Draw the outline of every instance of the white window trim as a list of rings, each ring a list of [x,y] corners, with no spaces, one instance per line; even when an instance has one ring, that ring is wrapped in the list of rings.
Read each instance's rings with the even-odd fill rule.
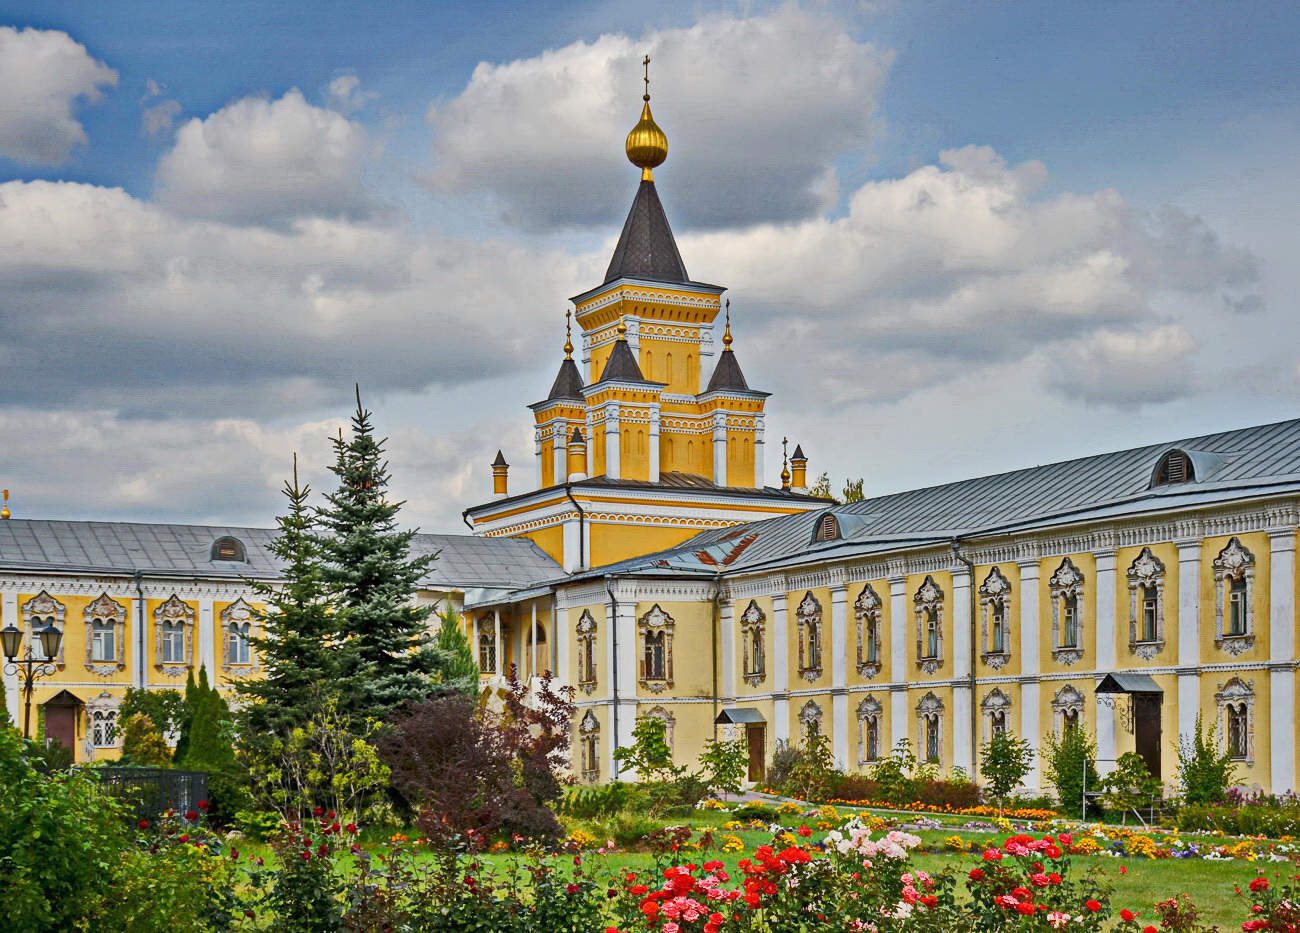
[[[1057,691],[1051,703],[1053,714],[1055,731],[1059,734],[1063,732],[1065,714],[1070,713],[1077,713],[1079,726],[1084,726],[1085,701],[1083,696],[1073,685],[1067,684]]]
[[[640,651],[637,659],[640,685],[654,693],[659,693],[673,686],[673,634],[676,621],[656,602],[638,621],[638,639]],[[664,662],[662,676],[652,676],[646,661],[647,637],[652,634],[661,635],[663,639]]]
[[[1255,641],[1254,606],[1254,579],[1256,563],[1254,555],[1234,535],[1212,563],[1215,582],[1215,647],[1235,657],[1251,648]],[[1226,603],[1229,587],[1234,579],[1242,579],[1245,583],[1245,602],[1246,606],[1245,633],[1238,635],[1228,634],[1226,627]]]
[[[229,673],[249,673],[259,669],[259,661],[256,648],[252,642],[259,634],[257,628],[256,614],[252,606],[241,597],[225,608],[220,614],[221,630],[223,640],[222,661],[222,669]],[[231,657],[231,623],[248,624],[249,654],[249,662],[234,662]]]
[[[597,622],[590,612],[584,609],[576,626],[578,653],[577,658],[578,688],[590,695],[596,690],[598,681],[598,664],[595,642],[597,630]]]
[[[1011,619],[1011,584],[998,567],[994,565],[979,588],[979,603],[981,611],[981,659],[985,665],[994,670],[999,670],[1007,664],[1011,657],[1012,632]],[[999,604],[1002,610],[1003,646],[1001,650],[995,650],[992,640],[994,610]]]
[[[810,591],[807,591],[796,610],[796,630],[798,634],[798,668],[800,676],[806,681],[813,682],[819,679],[823,673],[822,658],[822,607]]]
[[[919,762],[926,763],[932,762],[942,767],[942,759],[944,727],[943,721],[944,705],[941,699],[932,692],[928,692],[918,703],[916,710],[918,734],[917,757]],[[928,758],[927,735],[927,723],[933,719],[937,725],[937,753],[934,759]]]
[[[1130,653],[1144,660],[1153,660],[1165,646],[1165,589],[1166,569],[1164,563],[1152,553],[1150,547],[1144,547],[1128,569],[1127,573],[1130,596],[1130,616],[1129,649]],[[1154,587],[1156,591],[1156,638],[1152,641],[1145,641],[1140,638],[1145,607],[1144,591],[1146,587]]]
[[[196,614],[193,608],[178,598],[177,594],[173,594],[154,610],[155,642],[155,666],[167,676],[181,676],[192,666],[193,650],[193,631]],[[182,625],[182,658],[180,662],[163,660],[163,635],[165,626],[178,624]],[[223,612],[223,626],[225,621],[225,616]]]
[[[854,602],[857,641],[856,664],[858,674],[867,679],[875,678],[882,670],[882,653],[881,634],[882,626],[881,613],[883,601],[870,584],[866,584]],[[869,660],[868,635],[873,643],[875,657],[875,661]]]
[[[943,591],[934,580],[932,576],[928,575],[913,596],[916,625],[916,662],[922,673],[933,674],[939,671],[943,664],[945,648],[943,605],[945,596]],[[926,651],[927,631],[926,631],[928,611],[933,611],[937,626],[937,649],[935,656],[927,656]]]
[[[1228,750],[1228,706],[1244,704],[1246,708],[1246,754],[1244,758],[1233,758],[1245,763],[1248,767],[1253,766],[1255,759],[1255,693],[1253,689],[1253,681],[1243,681],[1235,676],[1225,683],[1219,684],[1215,697],[1218,714],[1218,741],[1220,748]]]
[[[858,705],[856,711],[858,726],[858,760],[859,766],[866,765],[878,760],[881,747],[881,723],[883,708],[881,703],[872,694],[868,694]],[[869,724],[874,724],[877,732],[877,757],[868,757],[868,750],[869,746],[867,729]]]
[[[1085,627],[1084,592],[1084,576],[1067,555],[1049,580],[1052,610],[1052,654],[1055,660],[1069,667],[1083,658],[1087,635]],[[1078,634],[1076,646],[1063,646],[1061,642],[1063,609],[1066,597],[1075,596],[1075,621]]]
[[[742,675],[745,683],[752,687],[757,687],[765,680],[766,670],[765,614],[753,598],[740,617],[740,626],[742,646]],[[750,649],[756,634],[763,650],[755,652]]]
[[[798,718],[803,726],[804,735],[807,735],[815,729],[819,734],[822,730],[823,711],[820,706],[814,701],[810,699],[801,708]]]
[[[100,596],[86,606],[83,612],[85,624],[86,645],[85,666],[87,671],[100,676],[110,676],[126,669],[125,652],[126,607],[113,599],[104,591]],[[96,620],[108,623],[114,638],[114,658],[96,660],[94,654],[94,624]]]
[[[34,639],[33,630],[33,618],[40,618],[43,626],[46,619],[53,618],[55,626],[66,635],[66,606],[48,594],[45,589],[21,605],[20,611],[26,642],[34,658],[40,650],[39,639]],[[55,658],[47,659],[42,656],[36,660],[40,663],[53,663],[60,669],[64,668],[65,638],[60,640],[59,649]]]
[[[588,710],[581,721],[579,728],[580,745],[580,773],[583,779],[592,782],[598,781],[600,777],[600,745],[599,741],[600,725],[593,712]]]
[[[1001,713],[1004,718],[1005,727],[1004,731],[1011,734],[1015,731],[1011,728],[1012,720],[1011,716],[1012,702],[1010,698],[998,688],[994,688],[984,698],[981,702],[982,718],[984,722],[984,737],[986,741],[993,737],[993,718],[995,713]]]

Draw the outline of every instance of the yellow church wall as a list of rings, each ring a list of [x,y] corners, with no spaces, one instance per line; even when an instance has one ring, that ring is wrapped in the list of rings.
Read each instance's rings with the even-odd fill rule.
[[[698,533],[699,528],[643,525],[630,525],[592,521],[590,525],[590,565],[594,568],[642,554],[650,553],[673,546]]]
[[[1039,640],[1040,670],[1044,673],[1068,673],[1073,669],[1092,669],[1096,663],[1096,618],[1097,584],[1095,559],[1091,553],[1076,553],[1068,555],[1055,555],[1040,560],[1039,608],[1040,636]],[[1054,659],[1053,652],[1052,600],[1050,578],[1062,565],[1067,556],[1083,576],[1083,595],[1081,601],[1082,626],[1079,641],[1084,658],[1074,665],[1065,665]],[[1121,617],[1117,603],[1117,618]],[[1123,572],[1117,569],[1117,575]]]
[[[553,484],[555,473],[555,452],[553,440],[547,439],[542,441],[540,460],[540,470],[542,478],[541,487],[549,486]]]
[[[236,683],[243,680],[260,677],[262,668],[255,647],[250,646],[250,660],[253,664],[228,667],[223,663],[227,647],[221,619],[222,613],[236,601],[216,601],[213,605],[213,636],[215,671],[209,671],[209,682],[218,687],[232,687]],[[261,635],[262,629],[260,621],[254,621],[252,628],[257,635]],[[263,604],[246,601],[256,612],[264,609]],[[182,676],[178,682],[183,688],[185,680]],[[198,668],[196,663],[196,677]]]
[[[563,565],[563,525],[553,525],[529,530],[520,535],[530,539],[558,564]]]
[[[727,457],[727,484],[733,486],[757,486],[754,476],[753,430],[729,429],[727,433],[728,444]]]
[[[1119,548],[1116,555],[1115,586],[1115,656],[1121,666],[1135,668],[1176,664],[1178,643],[1179,583],[1179,567],[1177,549],[1174,544],[1166,542],[1148,544],[1152,553],[1165,567],[1163,591],[1164,647],[1150,660],[1143,659],[1132,650],[1131,636],[1134,621],[1138,622],[1137,631],[1141,635],[1142,607],[1140,588],[1135,616],[1129,583],[1128,570],[1143,550],[1143,546]]]
[[[52,683],[84,683],[129,685],[132,681],[132,665],[134,661],[135,600],[114,597],[126,610],[126,623],[124,628],[119,627],[116,632],[118,640],[117,649],[118,669],[109,675],[98,675],[86,669],[87,653],[87,626],[84,609],[99,596],[66,595],[48,591],[49,595],[65,607],[61,629],[63,633],[60,649],[61,661],[55,674],[46,681]],[[15,619],[0,619],[0,627],[12,623],[24,632],[23,655],[29,646],[22,610],[24,604],[38,593],[19,593],[16,602],[18,611]],[[83,688],[78,688],[79,695],[87,691]],[[50,695],[58,692],[59,686]]]
[[[947,571],[938,571],[931,573],[908,574],[905,585],[907,615],[903,629],[908,640],[905,655],[908,659],[907,667],[909,680],[925,682],[947,679],[953,677],[954,628],[956,609],[951,573]],[[941,624],[942,637],[941,664],[933,674],[927,674],[919,667],[917,646],[917,621],[914,598],[926,580],[928,575],[943,592]]]
[[[1267,660],[1269,656],[1270,613],[1271,547],[1268,535],[1262,532],[1204,538],[1201,551],[1200,624],[1199,632],[1201,661],[1205,663],[1244,663]],[[1253,645],[1234,657],[1215,644],[1217,582],[1214,577],[1213,562],[1234,536],[1254,557],[1254,571],[1251,598],[1254,640]],[[1224,612],[1227,612],[1226,594],[1224,600]]]
[[[606,474],[606,459],[605,454],[606,446],[604,425],[593,426],[587,445],[587,451],[588,475],[593,476],[600,476]]]
[[[565,653],[570,684],[577,689],[576,697],[578,701],[609,696],[612,682],[612,672],[609,668],[606,655],[606,643],[608,636],[608,625],[606,615],[606,603],[596,602],[585,606],[571,607],[567,610],[567,624],[564,630],[569,633],[561,650]],[[594,640],[596,667],[596,688],[590,695],[579,686],[579,648],[577,629],[584,612],[589,613],[596,624]]]
[[[150,685],[165,688],[183,689],[186,681],[186,673],[168,676],[156,662],[159,655],[157,626],[153,624],[155,610],[165,602],[165,599],[146,599],[146,615],[145,638],[146,643],[145,666]],[[189,660],[196,674],[201,661],[199,653],[200,635],[200,619],[197,602],[184,601],[186,606],[193,612],[194,623],[190,631]],[[220,668],[225,643],[220,637],[220,613],[228,604],[216,604],[219,608],[215,609],[213,616],[214,638],[216,666]],[[210,682],[215,671],[208,671]]]
[[[787,592],[787,646],[789,669],[788,681],[792,689],[831,688],[833,660],[832,658],[831,619],[832,608],[830,590],[826,587],[815,587],[810,590],[805,589]],[[806,664],[808,648],[806,631],[802,630],[798,622],[797,608],[809,592],[819,604],[821,609],[819,632],[821,650],[820,663],[821,670],[819,675],[812,679],[805,678],[799,670],[800,642],[803,637]],[[802,706],[803,700],[796,704],[792,696],[790,706]]]
[[[976,594],[975,610],[978,615],[976,622],[977,653],[976,670],[978,677],[1018,675],[1022,668],[1020,609],[1022,596],[1019,566],[1014,561],[1004,563],[976,565],[974,575]],[[1006,644],[1009,649],[1009,656],[1001,668],[995,669],[988,664],[987,656],[990,648],[991,636],[989,629],[989,610],[981,601],[978,591],[995,567],[1008,582],[1011,588],[1005,611],[1005,616],[1008,634]]]
[[[650,459],[649,454],[649,423],[638,421],[623,421],[620,425],[620,475],[622,479],[648,480]]]
[[[582,772],[583,751],[580,724],[590,710],[599,724],[597,757],[598,773],[590,783],[604,783],[613,780],[615,776],[608,764],[615,738],[607,707],[602,704],[584,708],[580,706],[574,714],[572,732],[574,738],[571,747],[572,773],[581,782],[585,781]]]
[[[711,720],[712,704],[678,704],[670,702],[657,702],[651,698],[638,703],[637,714],[638,718],[654,715],[660,717],[665,713],[672,717],[672,740],[671,744],[674,764],[687,767],[696,767],[699,763],[698,757],[706,742],[714,737],[714,727]]]
[[[673,684],[661,693],[663,697],[714,696],[714,659],[713,602],[641,601],[636,604],[635,613],[638,621],[656,605],[673,618]],[[637,635],[637,652],[638,666],[643,656],[642,643],[638,624]],[[644,687],[639,690],[640,695],[648,702],[654,697]],[[720,663],[717,667],[717,676],[722,676]]]

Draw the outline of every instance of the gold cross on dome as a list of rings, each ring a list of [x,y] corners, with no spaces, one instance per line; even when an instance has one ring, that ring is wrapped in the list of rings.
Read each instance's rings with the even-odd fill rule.
[[[648,71],[648,66],[650,62],[650,58],[647,54],[644,58],[642,63],[645,68],[645,75],[644,79],[646,96],[649,93],[648,88],[649,84]]]

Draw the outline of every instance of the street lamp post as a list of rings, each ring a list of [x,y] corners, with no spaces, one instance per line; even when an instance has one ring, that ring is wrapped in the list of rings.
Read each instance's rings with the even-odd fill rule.
[[[25,698],[24,725],[23,733],[25,738],[30,738],[30,719],[32,695],[35,679],[50,676],[58,670],[54,661],[58,653],[62,632],[52,624],[34,630],[33,634],[39,638],[45,656],[39,659],[33,656],[31,645],[27,647],[25,658],[17,657],[22,645],[22,632],[11,623],[0,630],[0,643],[6,662],[3,669],[6,674],[22,674]]]

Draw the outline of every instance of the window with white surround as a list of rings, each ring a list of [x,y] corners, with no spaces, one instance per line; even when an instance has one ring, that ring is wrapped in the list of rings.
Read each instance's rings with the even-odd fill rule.
[[[742,650],[742,674],[745,681],[750,687],[756,687],[765,680],[765,614],[755,600],[751,599],[750,603],[740,617],[740,626]]]
[[[91,722],[90,732],[92,745],[96,748],[111,748],[116,747],[116,724],[117,714],[115,710],[95,710],[90,712]]]
[[[20,606],[20,614],[23,621],[27,643],[30,648],[32,657],[38,661],[53,662],[61,666],[63,662],[65,641],[61,639],[57,657],[51,659],[45,655],[40,637],[34,635],[34,631],[52,625],[60,631],[64,630],[66,606],[49,595],[47,591],[44,590]]]
[[[1068,666],[1074,664],[1083,657],[1083,614],[1084,576],[1067,556],[1048,581],[1052,610],[1052,655],[1058,662]]]
[[[576,627],[577,647],[578,687],[587,694],[593,693],[597,686],[596,634],[598,625],[589,610],[583,610]]]
[[[1218,710],[1218,742],[1233,759],[1244,761],[1248,766],[1254,764],[1254,697],[1253,682],[1234,677],[1219,686],[1215,699]]]
[[[579,729],[579,745],[581,753],[581,774],[584,780],[592,783],[600,779],[599,740],[600,725],[593,712],[588,710],[581,721]]]
[[[805,737],[820,733],[823,715],[822,710],[818,704],[812,700],[808,700],[801,709],[798,718],[802,725]]]
[[[495,673],[497,669],[496,646],[496,640],[494,631],[480,631],[478,638],[478,656],[480,673]]]
[[[815,681],[822,675],[822,637],[821,633],[822,615],[822,607],[809,590],[798,606],[796,612],[798,639],[798,668],[802,679],[811,682]]]
[[[918,724],[918,745],[922,762],[938,764],[942,764],[942,735],[944,704],[933,692],[927,692],[916,708]]]
[[[880,756],[881,721],[883,712],[882,705],[869,693],[857,706],[859,766],[878,760]]]
[[[676,622],[657,603],[638,620],[638,631],[641,641],[640,684],[655,694],[673,686],[673,632]]]
[[[656,706],[644,713],[645,717],[657,719],[664,724],[664,737],[670,752],[674,749],[675,731],[675,718],[673,714],[662,706]]]
[[[113,599],[105,592],[86,606],[84,613],[86,632],[86,670],[105,677],[125,669],[124,639],[127,611],[126,606]]]
[[[982,622],[981,640],[983,646],[981,657],[985,664],[996,671],[1008,663],[1011,652],[1010,608],[1011,602],[1011,584],[996,565],[991,570],[979,588],[979,600]]]
[[[1216,594],[1215,605],[1216,621],[1215,646],[1235,657],[1254,645],[1254,610],[1253,605],[1255,566],[1255,556],[1234,536],[1212,562]]]
[[[881,629],[882,600],[873,588],[867,583],[854,602],[857,642],[857,670],[860,676],[870,679],[879,674],[882,666]]]
[[[927,576],[913,597],[916,622],[916,655],[918,666],[924,673],[935,674],[943,664],[943,611],[944,593],[931,576]]]
[[[223,654],[223,668],[229,671],[240,672],[257,667],[256,653],[252,646],[252,640],[256,634],[254,609],[241,598],[221,611],[220,619],[225,641],[225,650]]]
[[[986,725],[984,738],[988,739],[995,735],[1007,732],[1009,728],[1011,708],[1011,700],[999,688],[995,688],[984,697],[981,703],[981,707]]]
[[[173,593],[169,598],[154,610],[155,639],[157,643],[155,664],[166,674],[176,676],[183,674],[192,663],[193,626],[196,614],[192,607]],[[251,620],[240,620],[241,628],[245,621],[251,624]]]
[[[1163,649],[1165,641],[1164,598],[1166,571],[1165,565],[1154,555],[1149,547],[1144,547],[1127,570],[1130,604],[1129,649],[1131,653],[1145,660],[1152,660]]]
[[[1057,732],[1062,733],[1068,728],[1082,727],[1083,723],[1084,697],[1076,688],[1067,684],[1057,691],[1051,703]]]

